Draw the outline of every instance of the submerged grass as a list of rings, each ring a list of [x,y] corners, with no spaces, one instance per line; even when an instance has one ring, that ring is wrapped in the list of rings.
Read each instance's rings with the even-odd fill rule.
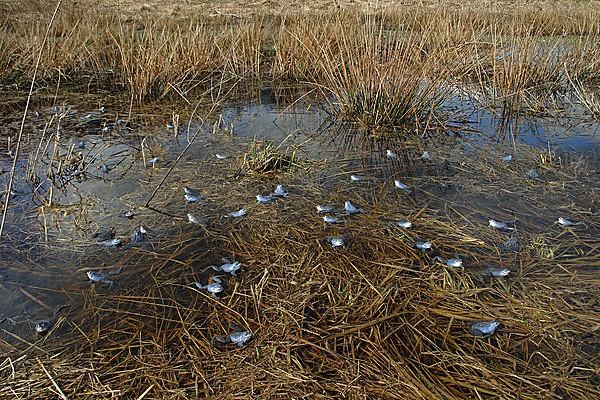
[[[598,297],[597,258],[599,219],[584,209],[570,210],[572,218],[586,221],[588,229],[563,229],[552,224],[556,211],[541,206],[549,190],[558,204],[566,204],[574,196],[587,198],[590,204],[598,204],[598,193],[592,189],[590,173],[574,174],[571,165],[557,161],[550,155],[525,151],[515,154],[523,163],[512,165],[501,162],[501,154],[451,156],[437,150],[427,167],[433,170],[447,158],[453,171],[419,177],[402,175],[414,189],[414,195],[400,195],[385,183],[399,173],[396,165],[386,165],[385,179],[375,175],[378,191],[345,183],[318,182],[324,171],[334,177],[345,164],[333,162],[310,174],[305,170],[279,176],[291,195],[275,204],[248,206],[249,214],[239,221],[215,217],[207,231],[176,223],[164,214],[152,222],[152,245],[120,250],[103,270],[124,266],[114,288],[82,282],[62,291],[72,307],[57,320],[54,330],[46,337],[10,336],[14,328],[3,325],[0,347],[7,357],[0,363],[1,397],[41,398],[55,396],[58,388],[70,398],[200,398],[298,398],[309,394],[315,398],[375,398],[424,399],[471,398],[525,399],[552,398],[585,399],[598,395],[597,313],[592,308]],[[267,177],[243,175],[224,192],[222,181],[204,185],[203,193],[222,210],[238,209],[260,185],[273,186]],[[216,299],[189,283],[209,280],[201,271],[224,256],[244,264],[239,278],[225,278],[225,295]],[[518,199],[520,251],[507,253],[501,245],[509,236],[485,227],[488,217],[509,220],[510,214],[495,207],[495,200],[508,196]],[[348,198],[368,211],[339,226],[325,226],[316,214],[315,204],[341,203]],[[211,343],[213,336],[231,333],[231,323],[253,332],[254,340],[242,348]],[[481,338],[469,334],[470,322],[495,319],[502,323],[496,335]],[[192,171],[185,167],[193,182],[209,182],[214,173],[210,165],[199,165]],[[481,273],[489,264],[511,269],[508,278],[486,279]],[[434,254],[447,258],[459,254],[466,267],[452,270],[435,261]],[[348,248],[333,250],[323,238],[342,233],[350,239]],[[101,267],[94,253],[90,251],[74,274]],[[416,225],[412,231],[391,227],[384,218],[408,218]],[[416,238],[430,240],[435,247],[431,254],[415,249]],[[525,170],[537,167],[544,180],[527,180]],[[458,188],[456,196],[440,195],[440,184]],[[47,294],[43,288],[27,288],[33,297],[43,299]],[[236,164],[214,166],[225,175],[235,172]],[[169,195],[154,206],[168,209],[175,204]],[[504,187],[510,179],[524,182],[508,194]],[[480,194],[472,198],[478,206],[460,200],[466,194]]]

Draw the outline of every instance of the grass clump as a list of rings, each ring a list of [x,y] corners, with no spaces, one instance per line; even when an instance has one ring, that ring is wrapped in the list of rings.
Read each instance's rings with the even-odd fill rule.
[[[340,117],[345,120],[352,121],[369,130],[399,130],[405,128],[413,128],[428,119],[437,109],[444,97],[442,86],[446,74],[437,67],[435,50],[426,50],[424,41],[414,34],[397,31],[386,31],[382,24],[370,21],[361,23],[357,20],[358,30],[339,28],[339,47],[321,46],[317,51],[318,69],[314,82],[321,87],[325,95],[334,97],[331,101]]]
[[[299,166],[299,161],[296,155],[295,151],[290,151],[289,147],[282,149],[283,143],[276,145],[272,142],[267,142],[254,140],[247,151],[244,154],[242,161],[242,168],[247,171],[260,174],[283,172],[288,171],[295,167]]]

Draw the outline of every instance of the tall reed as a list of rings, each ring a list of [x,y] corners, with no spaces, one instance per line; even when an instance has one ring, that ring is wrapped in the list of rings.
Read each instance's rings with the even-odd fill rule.
[[[354,121],[367,128],[383,128],[395,130],[415,125],[424,120],[435,110],[444,97],[441,84],[445,78],[445,72],[439,69],[436,61],[438,54],[435,49],[426,49],[423,37],[412,33],[386,31],[381,24],[368,19],[361,24],[358,20],[355,28],[338,27],[339,37],[339,48],[328,46],[317,46],[317,52],[313,56],[316,61],[317,69],[315,75],[312,79],[322,89],[326,96],[333,95],[333,103],[343,118]]]

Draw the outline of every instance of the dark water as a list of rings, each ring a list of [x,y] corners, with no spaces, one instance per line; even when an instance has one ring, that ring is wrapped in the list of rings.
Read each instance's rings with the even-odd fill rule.
[[[503,120],[490,111],[466,107],[458,113],[453,102],[453,135],[377,143],[361,139],[361,133],[351,128],[333,124],[327,112],[302,91],[281,92],[262,90],[249,100],[232,102],[220,111],[221,118],[204,124],[193,122],[189,131],[184,124],[177,133],[164,125],[167,115],[156,125],[124,123],[124,112],[107,105],[105,110],[72,104],[60,110],[39,109],[40,117],[32,116],[27,126],[26,140],[19,162],[6,228],[0,249],[0,317],[11,317],[16,324],[6,321],[2,328],[26,337],[37,319],[50,318],[57,307],[91,288],[84,271],[94,268],[108,267],[142,251],[155,251],[175,236],[190,230],[186,215],[190,211],[200,216],[217,216],[233,210],[223,206],[229,190],[235,190],[232,180],[245,154],[255,140],[292,150],[299,158],[317,163],[329,160],[316,175],[319,184],[324,188],[352,193],[348,180],[351,173],[367,174],[376,180],[363,185],[360,190],[377,192],[388,177],[429,178],[434,181],[460,173],[462,158],[490,158],[498,162],[504,154],[533,154],[550,149],[583,158],[596,165],[600,151],[600,123],[579,110],[560,118],[538,117]],[[427,186],[427,192],[441,203],[448,201],[467,210],[476,206],[491,213],[499,200],[465,192],[433,182]],[[104,249],[92,235],[113,227],[126,244],[120,249]],[[202,207],[185,204],[181,191],[184,184],[209,192],[209,198]],[[0,186],[6,188],[12,159],[4,144],[0,156]],[[154,197],[149,208],[144,205],[196,132],[197,137]],[[128,243],[132,231],[141,225],[149,229],[151,241],[139,246]],[[259,180],[254,192],[247,193],[247,199],[235,203],[237,207],[252,207],[256,193],[267,189],[267,184]],[[521,204],[517,197],[507,197],[504,202],[527,217],[530,204]],[[420,159],[423,151],[430,151],[437,158],[432,163]],[[398,159],[387,160],[384,155],[388,147],[398,153]],[[133,219],[121,218],[120,214],[128,209],[136,213]],[[15,135],[16,124],[4,128],[7,135]],[[147,160],[159,157],[155,166],[148,165]],[[228,160],[217,160],[216,153],[228,156]],[[531,214],[531,223],[542,223]],[[486,180],[484,176],[467,178]],[[35,167],[32,161],[38,152]]]

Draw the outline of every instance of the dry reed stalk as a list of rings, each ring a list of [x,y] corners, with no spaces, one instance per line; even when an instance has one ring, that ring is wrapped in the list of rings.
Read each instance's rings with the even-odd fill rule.
[[[383,26],[368,21],[359,26],[360,33],[347,33],[344,29],[340,29],[340,52],[333,53],[330,48],[321,47],[313,57],[319,60],[317,76],[313,81],[322,88],[326,96],[333,96],[340,118],[354,121],[367,128],[396,130],[417,125],[427,120],[436,110],[443,97],[441,85],[445,78],[444,72],[438,70],[435,79],[432,73],[435,67],[436,52],[427,53],[424,49],[422,39],[411,34],[405,37],[397,33],[384,32]]]
[[[519,97],[521,92],[546,86],[551,90],[560,81],[555,66],[567,61],[572,76],[580,80],[597,77],[597,29],[600,13],[590,8],[573,7],[576,18],[566,17],[563,9],[536,11],[530,7],[516,7],[502,13],[496,10],[468,9],[416,8],[411,7],[370,14],[347,11],[334,16],[330,14],[236,19],[217,17],[200,23],[188,16],[176,21],[143,15],[133,21],[125,21],[116,13],[104,12],[96,20],[82,19],[77,8],[59,17],[50,39],[51,51],[44,55],[40,70],[41,79],[50,82],[62,77],[71,82],[116,89],[123,87],[139,101],[162,96],[173,90],[183,94],[212,75],[229,74],[245,79],[268,77],[278,79],[315,80],[320,84],[327,84],[322,68],[339,58],[351,59],[357,49],[365,53],[367,44],[373,51],[384,46],[413,62],[423,55],[429,80],[444,82],[447,74],[456,79],[485,75],[490,67],[493,78],[482,80],[501,96]],[[5,23],[2,79],[21,82],[30,78],[34,62],[31,49],[43,32],[43,25],[20,14]],[[359,57],[351,66],[364,75],[363,80],[371,80],[365,60]],[[402,68],[417,66],[406,60],[389,66],[399,75]],[[539,72],[534,67],[538,64],[544,67]],[[503,57],[493,60],[494,53]],[[382,33],[377,40],[377,29]],[[413,45],[413,54],[407,51]]]
[[[17,144],[13,158],[13,162],[6,192],[6,197],[3,210],[1,223],[0,224],[0,239],[2,236],[10,201],[15,173],[21,144],[22,136],[29,107],[36,81],[37,72],[51,27],[60,7],[62,0],[58,0],[53,14],[49,21],[45,35],[40,46],[29,91],[17,139]]]

